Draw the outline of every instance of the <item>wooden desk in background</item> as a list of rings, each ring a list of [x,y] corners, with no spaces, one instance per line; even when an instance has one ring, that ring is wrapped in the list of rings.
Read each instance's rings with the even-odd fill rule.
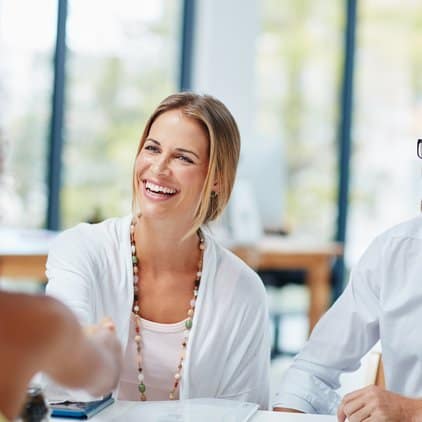
[[[274,236],[266,236],[256,245],[248,247],[238,247],[232,248],[233,252],[246,262],[250,266],[256,270],[306,270],[306,283],[310,292],[309,317],[309,330],[310,332],[316,323],[328,308],[331,301],[331,286],[330,277],[332,262],[335,257],[342,255],[343,251],[342,245],[334,242],[328,243],[316,243],[311,241],[297,240],[293,238],[273,235]]]
[[[232,247],[233,251],[250,266],[256,270],[301,269],[306,270],[306,283],[310,291],[309,324],[311,330],[327,308],[331,299],[330,272],[333,258],[342,254],[342,246],[336,243],[317,244],[310,242],[298,241],[290,237],[276,236],[265,236],[257,245],[248,247]],[[18,230],[0,229],[0,277],[21,278],[33,278],[45,283],[45,264],[49,245],[56,233],[43,230]]]
[[[0,277],[6,277],[18,280],[22,278],[32,278],[41,282],[46,282],[45,269],[45,265],[49,247],[51,240],[58,234],[55,232],[36,229],[0,229]]]
[[[17,278],[33,278],[44,283],[46,281],[45,270],[46,255],[44,254],[39,255],[25,254],[0,254],[0,277]]]

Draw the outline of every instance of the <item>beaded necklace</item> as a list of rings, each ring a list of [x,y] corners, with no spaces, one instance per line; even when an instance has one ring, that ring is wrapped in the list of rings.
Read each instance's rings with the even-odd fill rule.
[[[147,401],[146,390],[146,386],[144,382],[144,378],[142,358],[141,335],[140,324],[141,316],[139,290],[139,262],[137,258],[136,251],[135,235],[136,217],[132,221],[130,227],[131,252],[132,256],[134,297],[132,310],[135,316],[135,334],[134,338],[137,354],[138,382],[138,390],[140,394],[140,401]],[[198,230],[200,257],[198,264],[198,270],[195,279],[193,293],[193,297],[190,302],[185,323],[185,330],[183,336],[182,349],[178,366],[174,376],[174,383],[169,395],[169,400],[175,400],[177,389],[180,383],[187,344],[190,332],[192,327],[195,308],[202,272],[203,256],[205,247],[203,235],[200,230]]]

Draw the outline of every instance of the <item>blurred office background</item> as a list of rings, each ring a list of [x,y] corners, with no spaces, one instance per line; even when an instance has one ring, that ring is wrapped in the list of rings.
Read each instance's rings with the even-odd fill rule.
[[[130,213],[131,175],[135,151],[145,120],[161,99],[178,90],[189,89],[218,96],[231,110],[239,123],[243,142],[239,178],[247,184],[257,206],[262,227],[312,239],[344,242],[344,260],[333,270],[339,286],[370,240],[387,227],[418,214],[421,195],[421,167],[416,156],[416,139],[422,136],[422,8],[418,0],[118,0],[0,0],[0,136],[1,142],[0,225],[9,227],[63,229],[82,221],[91,221]],[[293,318],[283,320],[283,348],[295,352],[306,339],[306,288],[298,286],[270,292],[271,306],[292,311]]]

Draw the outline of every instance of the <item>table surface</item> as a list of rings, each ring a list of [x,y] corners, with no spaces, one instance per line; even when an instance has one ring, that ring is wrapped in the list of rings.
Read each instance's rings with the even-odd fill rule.
[[[287,413],[264,411],[258,411],[248,422],[313,422],[311,421],[320,422],[337,422],[337,417],[330,415],[315,415],[303,414]],[[142,403],[130,401],[116,401],[116,402],[93,417],[88,420],[95,422],[108,422],[124,420],[130,420],[124,417],[137,406],[142,406]],[[75,419],[59,418],[51,418],[51,420],[58,421],[71,420],[75,421]],[[138,421],[147,422],[151,422],[142,418]],[[143,414],[139,413],[139,417],[141,418]]]

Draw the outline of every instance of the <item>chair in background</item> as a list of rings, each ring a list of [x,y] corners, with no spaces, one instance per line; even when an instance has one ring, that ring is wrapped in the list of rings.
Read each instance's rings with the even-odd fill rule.
[[[382,357],[382,353],[378,351],[371,351],[368,357],[367,367],[366,372],[366,376],[365,385],[375,385],[385,389],[385,381],[383,365]]]

